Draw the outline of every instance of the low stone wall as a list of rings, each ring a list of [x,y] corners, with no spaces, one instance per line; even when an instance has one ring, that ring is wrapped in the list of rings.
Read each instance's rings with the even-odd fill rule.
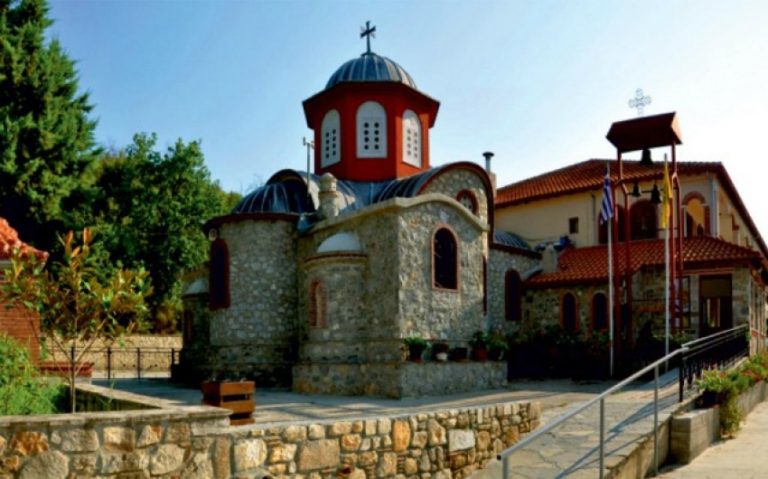
[[[228,427],[227,410],[202,406],[167,408],[155,410],[32,416],[11,416],[0,418],[0,477],[64,479],[70,477],[103,477],[212,479],[281,477],[300,479],[334,479],[340,477],[359,479],[386,478],[418,479],[429,478],[462,479],[487,463],[500,451],[516,442],[520,435],[538,427],[540,415],[539,403],[517,403],[407,415],[356,420],[263,426]]]
[[[705,450],[714,442],[720,439],[719,405],[708,409],[696,409],[674,417],[671,424],[671,454],[677,463],[688,464]],[[738,399],[738,406],[745,418],[756,405],[768,398],[768,385],[762,381],[740,395]]]
[[[293,390],[301,393],[382,396],[398,398],[437,395],[500,388],[507,385],[507,362],[475,362],[471,361],[457,362],[444,362],[430,361],[419,363],[397,361],[388,363],[376,364],[320,363],[305,363],[294,366],[293,373],[294,382]]]

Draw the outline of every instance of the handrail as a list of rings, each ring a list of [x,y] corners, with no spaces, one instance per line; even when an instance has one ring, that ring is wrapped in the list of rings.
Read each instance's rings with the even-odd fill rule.
[[[533,433],[497,455],[497,459],[502,460],[533,441],[542,435],[550,431],[574,416],[618,390],[643,375],[653,370],[663,363],[684,352],[688,351],[687,347],[682,347],[661,358],[608,389],[599,395],[583,404],[572,411],[547,424],[547,425]]]
[[[686,347],[690,348],[690,346],[707,340],[708,341],[713,339],[736,331],[740,329],[745,329],[749,326],[746,324],[745,324],[726,330],[720,331],[711,335],[695,339],[686,343],[682,344],[682,347]]]

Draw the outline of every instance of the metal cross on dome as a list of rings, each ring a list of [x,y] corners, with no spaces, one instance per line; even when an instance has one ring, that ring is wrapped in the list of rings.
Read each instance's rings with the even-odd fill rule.
[[[637,110],[638,116],[643,116],[644,105],[645,106],[650,104],[652,100],[650,96],[645,95],[642,89],[638,88],[635,93],[635,97],[629,100],[629,107]]]
[[[365,27],[361,27],[361,31],[360,36],[361,38],[365,36],[367,44],[367,53],[371,53],[370,38],[375,36],[376,26],[370,27],[370,21],[366,21]]]

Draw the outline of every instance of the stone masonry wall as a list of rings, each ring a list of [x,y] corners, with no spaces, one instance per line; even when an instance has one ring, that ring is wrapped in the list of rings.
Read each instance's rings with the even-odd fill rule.
[[[111,477],[129,478],[256,479],[277,477],[296,479],[334,479],[340,477],[359,479],[389,478],[418,479],[462,479],[489,462],[500,451],[516,442],[521,435],[538,427],[540,416],[539,402],[527,403],[507,403],[492,406],[355,420],[267,426],[226,427],[226,410],[201,406],[149,411],[122,411],[115,413],[87,413],[32,417],[10,416],[0,418],[0,477],[19,479],[51,479]]]
[[[479,178],[477,173],[464,169],[452,169],[438,175],[425,189],[424,193],[440,193],[456,200],[458,193],[464,190],[470,190],[478,201],[478,215],[482,222],[488,223],[488,200],[483,181]]]
[[[491,328],[510,332],[514,321],[506,321],[505,316],[506,303],[505,298],[505,277],[508,270],[513,269],[519,273],[523,282],[526,278],[525,274],[539,265],[540,260],[491,248],[489,256],[487,278],[488,298],[488,312]],[[525,307],[523,307],[523,314],[525,314]]]
[[[296,284],[296,249],[297,233],[293,222],[280,220],[247,220],[226,223],[221,226],[218,234],[227,242],[230,258],[230,289],[231,303],[229,307],[211,312],[210,325],[210,368],[218,372],[217,376],[246,377],[258,380],[261,385],[290,386],[290,369],[295,360],[297,339],[296,334],[297,301]]]

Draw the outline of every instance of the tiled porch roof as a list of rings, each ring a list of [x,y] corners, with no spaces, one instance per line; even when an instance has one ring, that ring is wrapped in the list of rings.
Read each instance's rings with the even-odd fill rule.
[[[526,281],[526,287],[546,287],[584,283],[606,282],[608,278],[607,245],[590,247],[566,249],[559,257],[557,271],[553,273],[539,274]],[[703,236],[684,239],[683,247],[684,257],[684,269],[688,269],[722,265],[746,264],[753,263],[760,264],[762,259],[760,253],[719,239]],[[644,267],[660,267],[664,265],[664,240],[645,240],[631,242],[630,269],[634,272]],[[623,243],[614,246],[620,271],[624,269],[625,261]]]
[[[10,258],[14,248],[20,248],[23,252],[34,254],[40,258],[44,258],[47,257],[47,253],[41,251],[23,242],[19,239],[17,231],[10,226],[8,222],[4,218],[0,218],[0,260],[6,260]]]

